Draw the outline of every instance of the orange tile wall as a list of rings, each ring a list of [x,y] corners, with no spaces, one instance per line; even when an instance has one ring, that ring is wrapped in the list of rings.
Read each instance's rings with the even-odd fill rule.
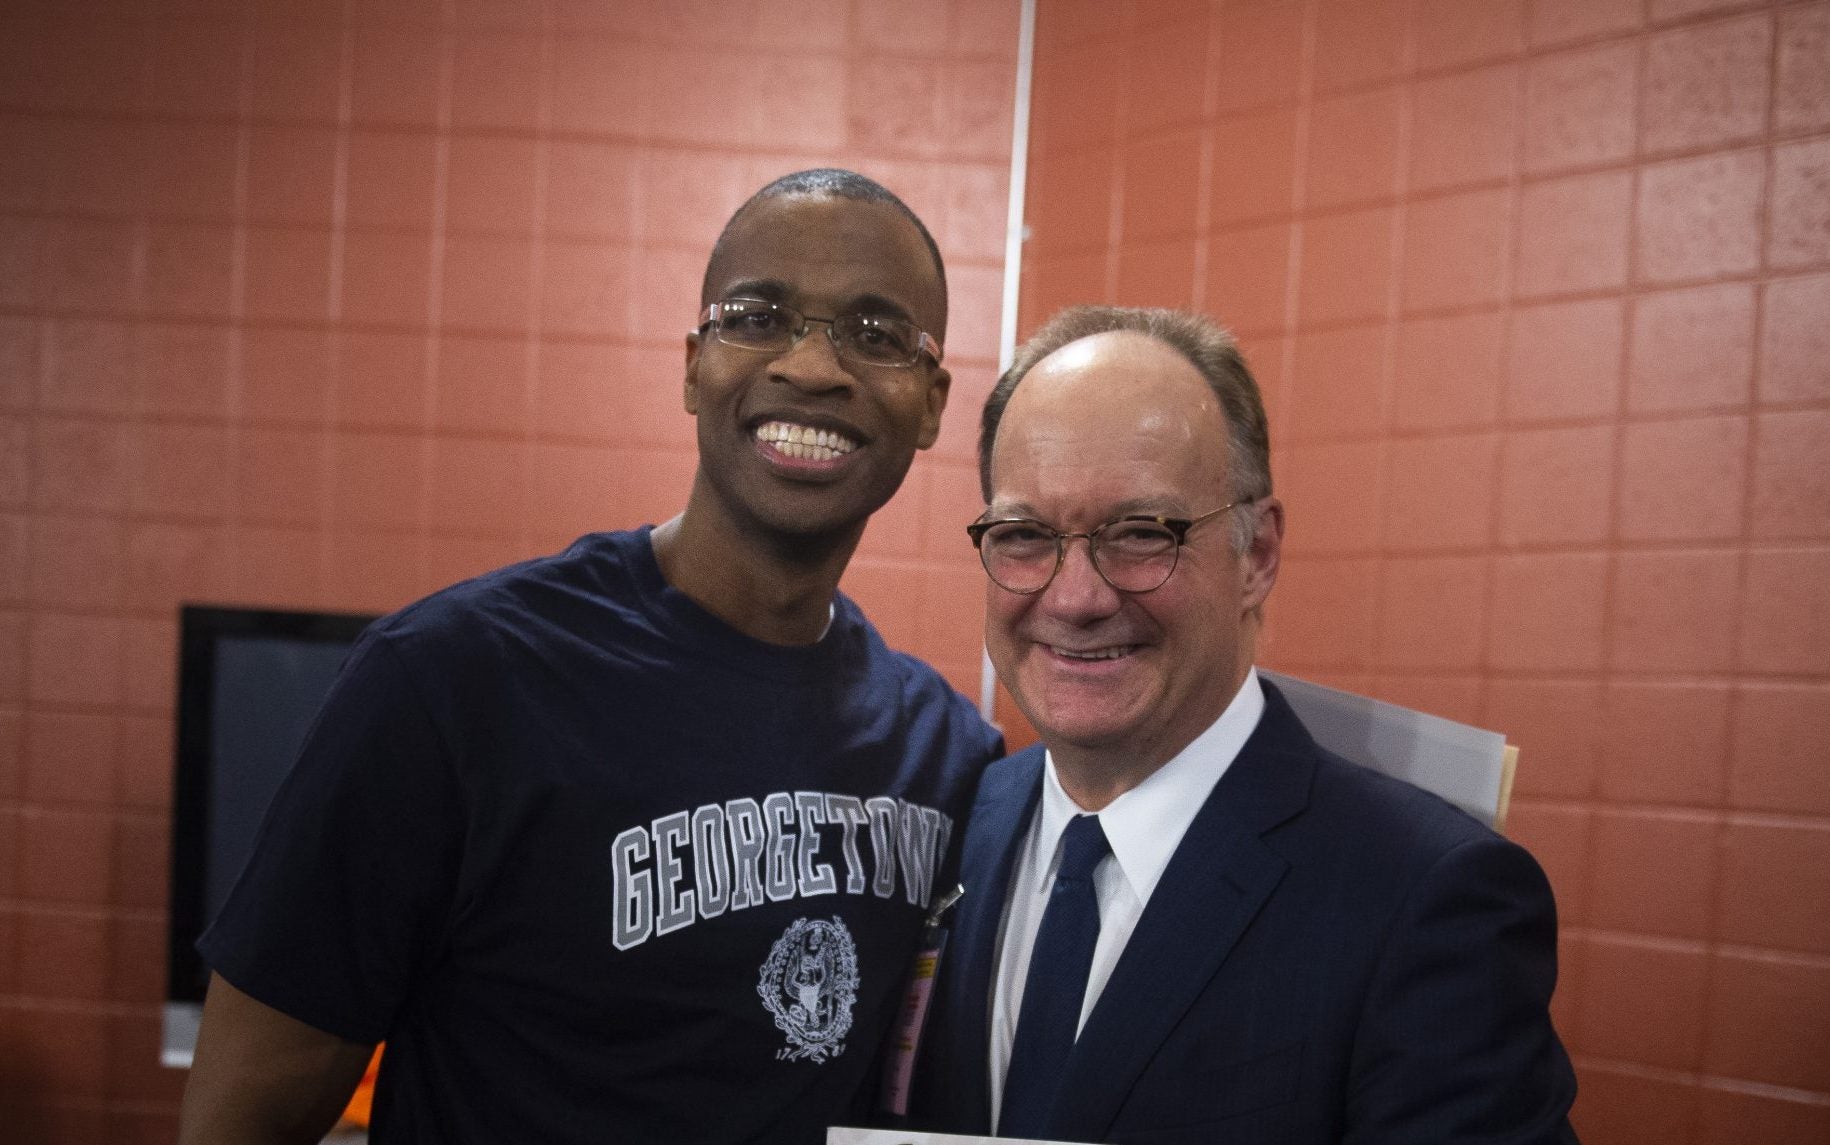
[[[681,410],[682,337],[693,321],[703,260],[718,227],[747,193],[779,173],[834,162],[863,169],[901,192],[932,227],[950,262],[954,405],[941,441],[870,530],[847,582],[894,643],[922,654],[977,694],[980,575],[959,527],[978,513],[970,426],[995,372],[1018,21],[1018,0],[697,0],[657,4],[604,0],[18,0],[0,9],[0,1134],[25,1144],[170,1141],[182,1076],[158,1067],[177,603],[184,600],[384,611],[465,575],[562,546],[580,532],[665,519],[683,504],[693,466],[692,423]]]
[[[1083,300],[1192,306],[1215,313],[1240,333],[1271,406],[1277,487],[1289,507],[1288,547],[1263,653],[1269,665],[1507,732],[1523,749],[1510,832],[1536,852],[1556,884],[1565,935],[1556,1017],[1580,1068],[1577,1123],[1586,1145],[1821,1145],[1830,1139],[1830,3],[1665,0],[1040,0],[1021,313],[1027,330],[1059,305]]]

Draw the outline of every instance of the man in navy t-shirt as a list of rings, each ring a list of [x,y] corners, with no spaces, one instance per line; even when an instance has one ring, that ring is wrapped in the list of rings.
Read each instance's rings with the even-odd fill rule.
[[[353,653],[270,812],[252,861],[200,946],[214,971],[180,1129],[184,1145],[315,1141],[332,1125],[377,1042],[387,1041],[371,1122],[375,1142],[821,1141],[825,1126],[859,1118],[925,912],[939,895],[980,767],[1000,752],[998,736],[929,668],[888,648],[837,585],[868,521],[936,437],[950,379],[941,362],[947,300],[941,259],[925,226],[886,189],[847,171],[791,174],[758,192],[729,222],[709,258],[699,323],[686,341],[685,409],[696,418],[700,461],[685,511],[657,527],[583,537],[562,554],[509,567],[440,592],[372,626]]]

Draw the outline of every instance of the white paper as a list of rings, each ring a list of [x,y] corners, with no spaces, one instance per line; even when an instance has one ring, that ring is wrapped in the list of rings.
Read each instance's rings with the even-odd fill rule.
[[[1505,745],[1504,735],[1259,668],[1260,676],[1276,685],[1320,745],[1352,761],[1433,792],[1488,825],[1493,825],[1500,801]]]

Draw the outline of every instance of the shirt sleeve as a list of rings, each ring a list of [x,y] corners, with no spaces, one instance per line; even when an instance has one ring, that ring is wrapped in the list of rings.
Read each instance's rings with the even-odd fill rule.
[[[263,1003],[326,1032],[364,1044],[383,1040],[414,983],[442,955],[461,857],[465,801],[446,747],[401,657],[385,636],[372,633],[354,649],[265,817],[251,857],[216,919],[197,944],[206,962],[233,985]]]

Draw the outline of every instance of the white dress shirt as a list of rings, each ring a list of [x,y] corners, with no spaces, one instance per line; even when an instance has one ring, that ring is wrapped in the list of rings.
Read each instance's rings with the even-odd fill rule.
[[[1195,816],[1259,722],[1265,698],[1254,667],[1221,716],[1170,761],[1097,813],[1112,850],[1093,872],[1101,925],[1078,1023],[1084,1025],[1163,872]],[[1052,755],[1046,756],[1041,798],[1017,853],[1001,925],[991,1018],[988,1060],[992,1124],[996,1124],[1034,943],[1060,862],[1060,840],[1068,821],[1084,812],[1061,787]]]

